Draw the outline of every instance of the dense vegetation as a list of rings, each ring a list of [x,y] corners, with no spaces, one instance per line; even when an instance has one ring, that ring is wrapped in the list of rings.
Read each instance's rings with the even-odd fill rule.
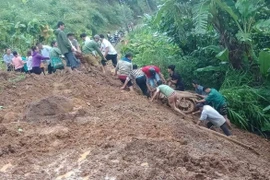
[[[145,24],[134,32],[130,34],[129,44],[121,49],[124,52],[131,51],[136,55],[134,61],[140,65],[149,64],[157,64],[166,72],[168,64],[175,64],[182,76],[187,88],[191,88],[191,83],[192,79],[198,80],[202,85],[219,89],[227,99],[230,108],[229,113],[230,119],[239,127],[264,135],[269,135],[270,129],[270,116],[269,112],[270,96],[269,86],[270,66],[270,5],[269,1],[260,0],[256,1],[242,0],[202,0],[198,1],[194,0],[164,0],[155,16],[145,16]]]
[[[130,22],[137,23],[133,21],[138,18],[138,16],[155,11],[157,6],[155,0],[146,0],[142,1],[138,0],[79,0],[75,1],[65,0],[49,0],[45,1],[41,0],[10,0],[8,1],[0,0],[1,5],[0,10],[0,49],[10,47],[13,49],[17,49],[23,53],[30,46],[39,41],[43,41],[47,43],[54,37],[52,33],[55,28],[58,21],[60,20],[66,23],[66,32],[74,32],[77,36],[84,31],[90,35],[97,33],[104,33],[110,30],[115,30],[124,29]]]

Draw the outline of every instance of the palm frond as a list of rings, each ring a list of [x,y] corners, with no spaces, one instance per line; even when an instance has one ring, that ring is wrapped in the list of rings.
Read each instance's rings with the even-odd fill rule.
[[[210,7],[209,5],[210,1],[202,1],[194,6],[193,11],[193,20],[195,28],[195,33],[201,34],[205,34],[207,30],[208,23],[208,19],[210,15],[209,9]]]

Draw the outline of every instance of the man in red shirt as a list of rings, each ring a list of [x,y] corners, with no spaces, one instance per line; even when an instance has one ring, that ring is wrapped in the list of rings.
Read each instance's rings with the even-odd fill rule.
[[[151,88],[155,88],[156,87],[156,83],[164,81],[165,82],[167,81],[164,78],[163,74],[161,72],[159,67],[152,65],[148,65],[150,66],[146,66],[142,68],[142,70],[145,74],[147,78],[148,83],[150,84]]]

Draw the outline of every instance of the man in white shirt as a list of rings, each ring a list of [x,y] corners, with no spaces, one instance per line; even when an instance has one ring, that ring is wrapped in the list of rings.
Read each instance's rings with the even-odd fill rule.
[[[223,131],[225,135],[230,136],[231,134],[230,130],[229,129],[226,121],[224,117],[217,111],[212,107],[208,105],[198,104],[198,106],[202,112],[201,111],[201,116],[199,122],[198,120],[197,125],[199,125],[201,121],[206,121],[204,120],[210,121],[207,123],[207,127],[210,129],[213,126],[220,127]]]
[[[112,60],[112,63],[115,68],[117,64],[117,52],[111,43],[106,39],[105,38],[103,34],[100,35],[95,35],[94,38],[96,42],[101,41],[101,51],[104,52],[104,56],[108,62],[108,60]],[[105,66],[106,66],[106,61],[102,60],[104,61],[101,61],[102,65]]]

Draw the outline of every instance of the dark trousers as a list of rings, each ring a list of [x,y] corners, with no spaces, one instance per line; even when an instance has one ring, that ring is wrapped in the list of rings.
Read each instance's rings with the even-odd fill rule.
[[[137,84],[140,88],[145,96],[150,97],[150,95],[148,91],[148,89],[146,83],[146,77],[145,76],[141,76],[141,77],[136,78],[136,82]]]
[[[232,135],[230,131],[226,122],[224,124],[220,126],[220,127],[224,133],[224,134],[228,136]],[[215,126],[210,122],[207,123],[207,128],[212,128],[210,127]]]
[[[12,71],[13,67],[10,65],[7,66],[7,71]]]
[[[78,61],[73,53],[74,52],[69,52],[64,54],[66,61],[66,63],[67,67],[71,67],[71,69],[78,68],[80,64],[80,62]]]
[[[109,53],[105,58],[108,60],[112,60],[112,63],[115,68],[117,64],[117,54],[113,55],[109,55]]]
[[[56,71],[54,69],[51,65],[51,63],[49,63],[48,68],[48,74],[51,74]]]
[[[176,86],[175,90],[182,91],[184,91],[184,86],[182,85],[176,85]]]
[[[32,73],[34,73],[40,75],[42,73],[42,69],[39,67],[33,67],[32,69]]]
[[[23,66],[22,68],[16,69],[15,72],[25,72]]]

